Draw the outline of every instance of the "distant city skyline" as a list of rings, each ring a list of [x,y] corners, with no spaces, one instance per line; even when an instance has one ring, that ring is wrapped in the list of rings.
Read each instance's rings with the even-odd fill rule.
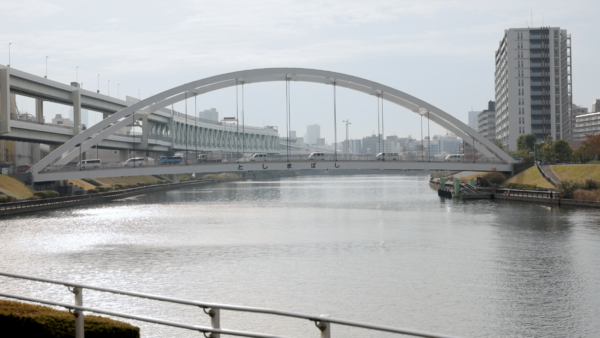
[[[119,3],[119,11],[113,11],[110,4],[86,3],[86,10],[95,14],[91,17],[78,15],[81,5],[40,1],[39,6],[32,6],[27,2],[14,2],[4,9],[0,25],[0,64],[8,64],[8,44],[11,43],[11,67],[42,76],[46,74],[45,60],[48,54],[48,78],[66,84],[78,80],[86,89],[106,94],[119,95],[122,100],[127,95],[144,98],[184,83],[237,70],[271,67],[297,67],[321,69],[349,74],[387,85],[429,102],[466,123],[469,110],[483,110],[487,101],[495,98],[494,79],[494,53],[507,28],[554,26],[565,27],[573,37],[574,48],[579,48],[573,70],[573,102],[587,108],[600,94],[596,79],[600,78],[597,56],[599,52],[596,30],[589,28],[588,22],[595,22],[600,3],[587,1],[574,1],[565,7],[564,2],[552,1],[508,2],[500,7],[484,1],[449,2],[433,0],[411,3],[398,1],[367,4],[359,1],[305,2],[256,5],[245,2],[229,1],[229,12],[216,4],[191,5],[184,1],[170,1],[168,10],[182,14],[175,24],[167,24],[154,6],[141,6],[131,3]],[[291,81],[291,129],[300,131],[310,123],[320,123],[323,138],[334,140],[332,87]],[[285,85],[281,83],[245,84],[244,109],[247,124],[285,126]],[[377,105],[374,97],[338,88],[337,106],[338,136],[343,133],[342,120],[352,119],[351,132],[363,135],[377,131]],[[188,112],[216,107],[223,116],[234,116],[242,111],[241,88],[236,102],[234,87],[188,99]],[[420,117],[415,113],[385,102],[386,135],[420,134]],[[248,27],[242,20],[251,15],[261,24]],[[431,132],[443,133],[444,129],[432,123],[429,127]],[[25,110],[34,111],[34,102],[24,100]],[[47,110],[52,114],[65,112],[58,106]],[[184,112],[184,104],[178,104],[175,109]],[[148,26],[149,20],[158,24]],[[196,34],[209,31],[213,34]]]

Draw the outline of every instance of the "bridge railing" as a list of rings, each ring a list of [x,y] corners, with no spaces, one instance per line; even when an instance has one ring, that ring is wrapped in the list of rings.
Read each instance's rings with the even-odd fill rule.
[[[372,330],[428,338],[457,338],[452,336],[416,330],[379,325],[349,320],[334,318],[324,315],[317,315],[254,307],[194,301],[163,296],[93,286],[75,283],[0,272],[0,276],[15,279],[33,281],[66,286],[74,295],[74,304],[69,304],[4,293],[0,293],[0,297],[8,298],[66,308],[74,314],[75,318],[76,338],[84,338],[84,313],[89,312],[135,320],[201,332],[207,337],[218,338],[222,335],[230,335],[243,337],[270,338],[282,337],[277,335],[258,333],[225,329],[221,328],[221,310],[271,315],[313,321],[321,338],[331,338],[331,325],[335,324]],[[83,289],[121,295],[200,308],[210,317],[211,327],[192,325],[147,317],[83,306]]]
[[[464,158],[458,161],[446,161],[442,159],[433,159],[429,160],[427,157],[416,155],[407,155],[378,157],[368,154],[339,154],[336,156],[332,154],[312,158],[307,155],[275,155],[259,158],[253,158],[249,156],[240,157],[235,154],[224,153],[222,158],[210,159],[202,159],[192,158],[178,162],[168,162],[160,165],[157,159],[147,159],[142,162],[104,162],[97,164],[84,166],[81,170],[87,170],[143,167],[153,166],[176,165],[191,165],[204,164],[227,163],[239,163],[246,162],[250,163],[265,162],[309,162],[332,161],[380,161],[403,162],[426,162],[449,163],[494,163],[503,164],[504,162],[495,157],[493,158],[482,157],[471,160]],[[67,171],[80,170],[78,163],[72,162],[64,165],[52,165],[45,168],[44,171]]]

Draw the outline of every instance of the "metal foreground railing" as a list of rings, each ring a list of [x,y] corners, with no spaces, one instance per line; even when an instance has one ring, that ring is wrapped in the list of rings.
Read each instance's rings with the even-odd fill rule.
[[[192,301],[149,294],[125,291],[54,280],[0,272],[0,276],[54,284],[66,286],[75,296],[74,305],[9,294],[0,292],[0,297],[10,298],[25,301],[66,308],[75,316],[76,338],[84,338],[84,312],[89,312],[124,318],[201,332],[205,337],[218,338],[222,335],[227,335],[244,337],[267,338],[282,337],[274,335],[225,329],[221,328],[220,324],[221,310],[225,310],[264,314],[305,319],[313,322],[319,331],[321,338],[331,338],[331,324],[336,324],[405,335],[430,338],[456,338],[458,337],[421,331],[366,323],[315,315],[261,308]],[[110,311],[83,306],[83,289],[87,289],[97,291],[147,299],[197,307],[201,308],[210,318],[212,327],[185,324],[164,320]]]

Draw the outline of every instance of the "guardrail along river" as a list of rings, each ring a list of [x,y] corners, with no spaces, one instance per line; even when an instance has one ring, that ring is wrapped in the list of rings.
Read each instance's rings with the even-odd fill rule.
[[[302,176],[277,180],[235,182],[150,193],[106,204],[56,210],[0,219],[0,271],[201,301],[272,308],[307,313],[320,313],[369,323],[403,327],[467,337],[598,337],[600,326],[600,210],[570,208],[484,200],[464,202],[441,199],[428,185],[428,174],[366,176]],[[202,310],[86,290],[83,305],[185,323],[210,326],[210,319]],[[319,337],[313,322],[234,312],[222,312],[221,323],[224,328],[270,333],[295,337]],[[1,292],[70,303],[74,297],[65,287],[0,278]],[[196,333],[156,325],[132,322],[142,328],[142,337],[196,337]],[[334,325],[332,337],[388,337],[395,336]]]

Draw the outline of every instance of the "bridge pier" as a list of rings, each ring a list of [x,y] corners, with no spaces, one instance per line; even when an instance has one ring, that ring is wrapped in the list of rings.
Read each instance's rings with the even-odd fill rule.
[[[74,121],[73,134],[74,135],[78,135],[81,131],[81,92],[78,88],[71,93],[73,104]]]
[[[0,69],[0,122],[1,120],[0,129],[0,134],[5,134],[11,132],[10,108],[10,78],[9,67],[4,69]]]
[[[180,182],[179,178],[179,174],[170,174],[169,176],[171,181],[174,183],[178,183]]]
[[[36,99],[35,110],[36,117],[36,121],[39,123],[45,123],[43,112],[43,100],[41,99]]]

